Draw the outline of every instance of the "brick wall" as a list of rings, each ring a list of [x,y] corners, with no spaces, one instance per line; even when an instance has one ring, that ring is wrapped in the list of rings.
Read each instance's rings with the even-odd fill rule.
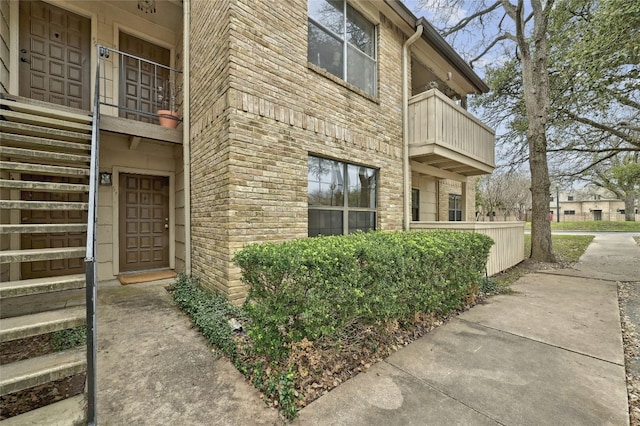
[[[231,300],[241,301],[246,292],[237,270],[230,262],[233,252],[251,242],[280,241],[307,235],[307,161],[309,153],[379,168],[377,229],[392,230],[402,228],[401,49],[405,37],[382,15],[378,29],[378,97],[373,98],[307,64],[307,16],[306,1],[259,2],[239,0],[216,7],[216,17],[197,0],[192,7],[192,168],[193,271],[207,287],[222,289]],[[205,46],[217,52],[207,60],[197,59]],[[214,39],[204,43],[205,34],[215,34]],[[224,16],[229,16],[229,24],[225,26]]]
[[[191,191],[192,273],[201,278],[206,286],[226,292],[230,253],[228,245],[229,165],[229,126],[226,96],[229,89],[229,0],[216,1],[216,7],[211,7],[211,2],[204,0],[191,0],[190,61],[191,84],[190,89],[190,123]]]

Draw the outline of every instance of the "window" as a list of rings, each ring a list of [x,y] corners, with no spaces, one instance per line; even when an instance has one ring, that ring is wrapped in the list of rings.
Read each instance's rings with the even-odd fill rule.
[[[574,201],[574,196],[570,195],[569,197],[568,195],[568,201]]]
[[[462,221],[462,202],[461,195],[451,194],[449,196],[449,221]]]
[[[554,200],[554,196],[550,196],[550,202],[553,202]]]
[[[376,169],[313,156],[309,156],[308,165],[308,236],[345,234],[359,230],[366,231],[375,230],[377,204],[376,191],[378,171]]]
[[[419,193],[420,193],[419,189],[412,189],[412,221],[419,221]]]
[[[330,73],[358,87],[372,96],[376,95],[377,66],[376,27],[354,9],[344,0],[308,0],[308,61],[326,70]]]
[[[564,215],[574,215],[576,214],[575,210],[565,210],[564,213]]]

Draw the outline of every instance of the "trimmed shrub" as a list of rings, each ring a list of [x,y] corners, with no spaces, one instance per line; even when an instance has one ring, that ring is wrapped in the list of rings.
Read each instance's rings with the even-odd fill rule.
[[[251,245],[236,253],[234,260],[241,269],[244,282],[251,286],[243,309],[251,319],[248,331],[257,353],[266,355],[275,360],[287,355],[290,345],[305,338],[312,341],[324,337],[337,337],[344,327],[355,322],[370,325],[381,324],[391,320],[405,321],[419,312],[445,313],[462,306],[476,293],[483,277],[489,250],[493,242],[489,237],[480,234],[449,231],[428,232],[375,232],[294,240],[283,243],[268,243]]]

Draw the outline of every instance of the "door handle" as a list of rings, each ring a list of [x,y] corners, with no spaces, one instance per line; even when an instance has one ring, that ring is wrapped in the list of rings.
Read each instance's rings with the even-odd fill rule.
[[[168,226],[170,225],[166,224],[164,225],[165,229],[168,229],[170,227]]]
[[[32,62],[26,58],[22,57],[20,59],[21,62],[30,64]]]

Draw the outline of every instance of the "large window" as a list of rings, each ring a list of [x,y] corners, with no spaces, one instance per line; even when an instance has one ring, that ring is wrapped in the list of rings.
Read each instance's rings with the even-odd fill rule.
[[[359,230],[366,231],[375,230],[377,201],[376,197],[377,170],[363,166],[345,163],[334,160],[310,156],[308,162],[308,236],[345,234]]]
[[[376,27],[354,9],[344,0],[308,0],[308,61],[320,67],[365,91],[372,96],[376,95],[377,66],[376,43]]]
[[[449,196],[449,221],[462,221],[462,200],[461,195],[451,194]]]

